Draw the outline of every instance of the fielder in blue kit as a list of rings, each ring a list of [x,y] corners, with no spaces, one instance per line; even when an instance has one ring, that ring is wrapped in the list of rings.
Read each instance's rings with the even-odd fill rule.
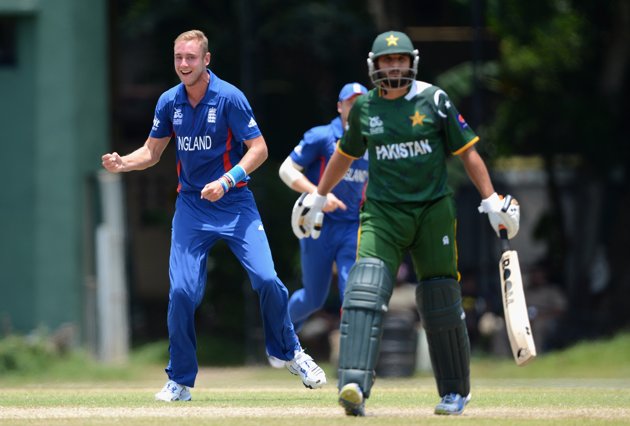
[[[168,401],[191,400],[189,388],[194,386],[198,370],[194,314],[204,295],[206,282],[206,265],[208,252],[218,240],[224,240],[246,270],[253,288],[259,296],[267,353],[285,362],[290,372],[300,376],[304,385],[310,388],[319,388],[326,383],[325,374],[302,349],[288,314],[288,291],[277,275],[265,231],[252,193],[248,188],[249,175],[267,159],[267,147],[247,99],[239,89],[218,77],[207,68],[210,62],[207,39],[201,31],[193,30],[180,34],[174,42],[175,71],[182,82],[163,93],[157,103],[152,129],[144,146],[128,155],[106,154],[102,157],[103,167],[112,172],[141,170],[156,164],[171,138],[176,145],[177,170],[179,182],[175,213],[173,218],[169,268],[170,282],[168,314],[169,348],[170,358],[166,371],[169,379],[163,389],[155,395],[157,400]]]
[[[299,240],[301,258],[302,280],[303,287],[292,294],[289,300],[289,313],[296,331],[300,331],[304,323],[310,315],[323,307],[329,293],[333,272],[333,263],[337,270],[337,283],[340,299],[342,300],[349,271],[356,259],[357,239],[359,224],[359,211],[367,178],[368,161],[366,156],[354,161],[341,181],[329,194],[329,200],[324,209],[326,226],[322,228],[320,239],[305,238]],[[315,127],[307,131],[300,142],[281,165],[279,174],[285,184],[298,192],[310,193],[315,189],[326,166],[344,132],[348,114],[357,97],[368,92],[364,86],[356,82],[344,85],[339,93],[337,105],[339,116],[332,120],[329,124]]]

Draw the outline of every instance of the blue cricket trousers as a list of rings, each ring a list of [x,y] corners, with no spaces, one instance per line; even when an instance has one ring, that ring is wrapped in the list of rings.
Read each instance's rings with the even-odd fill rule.
[[[193,387],[198,370],[194,314],[204,295],[207,277],[206,268],[208,252],[218,240],[223,239],[246,270],[253,288],[259,296],[267,353],[283,360],[293,359],[295,350],[301,349],[288,313],[288,291],[276,274],[269,245],[252,192],[246,188],[234,188],[220,200],[213,203],[201,198],[199,192],[180,192],[176,202],[176,209],[173,219],[170,258],[170,287],[167,319],[169,336],[169,350],[170,358],[166,371],[168,378],[180,384]]]

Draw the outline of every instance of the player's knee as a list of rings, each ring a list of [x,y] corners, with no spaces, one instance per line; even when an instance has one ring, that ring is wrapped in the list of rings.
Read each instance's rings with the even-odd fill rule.
[[[260,276],[255,278],[251,280],[252,284],[252,288],[258,293],[260,297],[264,297],[270,294],[280,294],[288,300],[288,291],[286,287],[280,280],[276,274],[272,276]]]
[[[188,291],[185,288],[178,287],[170,289],[169,299],[171,304],[178,306],[184,306],[188,305],[195,306],[197,305],[197,301],[194,296]]]

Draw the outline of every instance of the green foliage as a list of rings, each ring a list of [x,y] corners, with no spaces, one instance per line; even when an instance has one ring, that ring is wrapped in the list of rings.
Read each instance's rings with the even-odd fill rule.
[[[197,357],[200,366],[232,366],[243,365],[245,358],[244,348],[241,340],[237,340],[233,338],[201,335],[197,338]],[[144,365],[166,365],[169,359],[168,344],[168,340],[162,340],[143,345],[135,349],[132,354],[131,361],[133,364]]]
[[[491,87],[500,98],[494,119],[488,131],[489,135],[499,146],[499,154],[539,154],[545,156],[573,153],[580,153],[605,174],[610,166],[609,150],[615,142],[616,120],[612,111],[619,109],[621,100],[610,98],[598,83],[605,72],[606,63],[601,58],[609,43],[594,26],[590,2],[575,2],[563,0],[523,2],[515,0],[489,2],[487,17],[490,28],[498,38],[500,55],[497,85]],[[599,11],[600,15],[610,14],[609,20],[615,11],[612,6]],[[611,64],[617,61],[617,66],[623,66],[623,58],[610,56]]]
[[[50,363],[57,359],[58,355],[54,347],[44,338],[38,335],[31,338],[27,338],[22,336],[12,335],[0,340],[0,374],[29,372],[34,373],[44,371]]]

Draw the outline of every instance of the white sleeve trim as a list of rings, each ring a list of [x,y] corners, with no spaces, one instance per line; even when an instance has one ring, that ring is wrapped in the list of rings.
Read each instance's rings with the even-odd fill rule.
[[[302,172],[303,168],[297,164],[288,156],[281,165],[279,171],[279,175],[281,179],[287,186],[291,188],[293,183],[301,177],[303,176]]]

